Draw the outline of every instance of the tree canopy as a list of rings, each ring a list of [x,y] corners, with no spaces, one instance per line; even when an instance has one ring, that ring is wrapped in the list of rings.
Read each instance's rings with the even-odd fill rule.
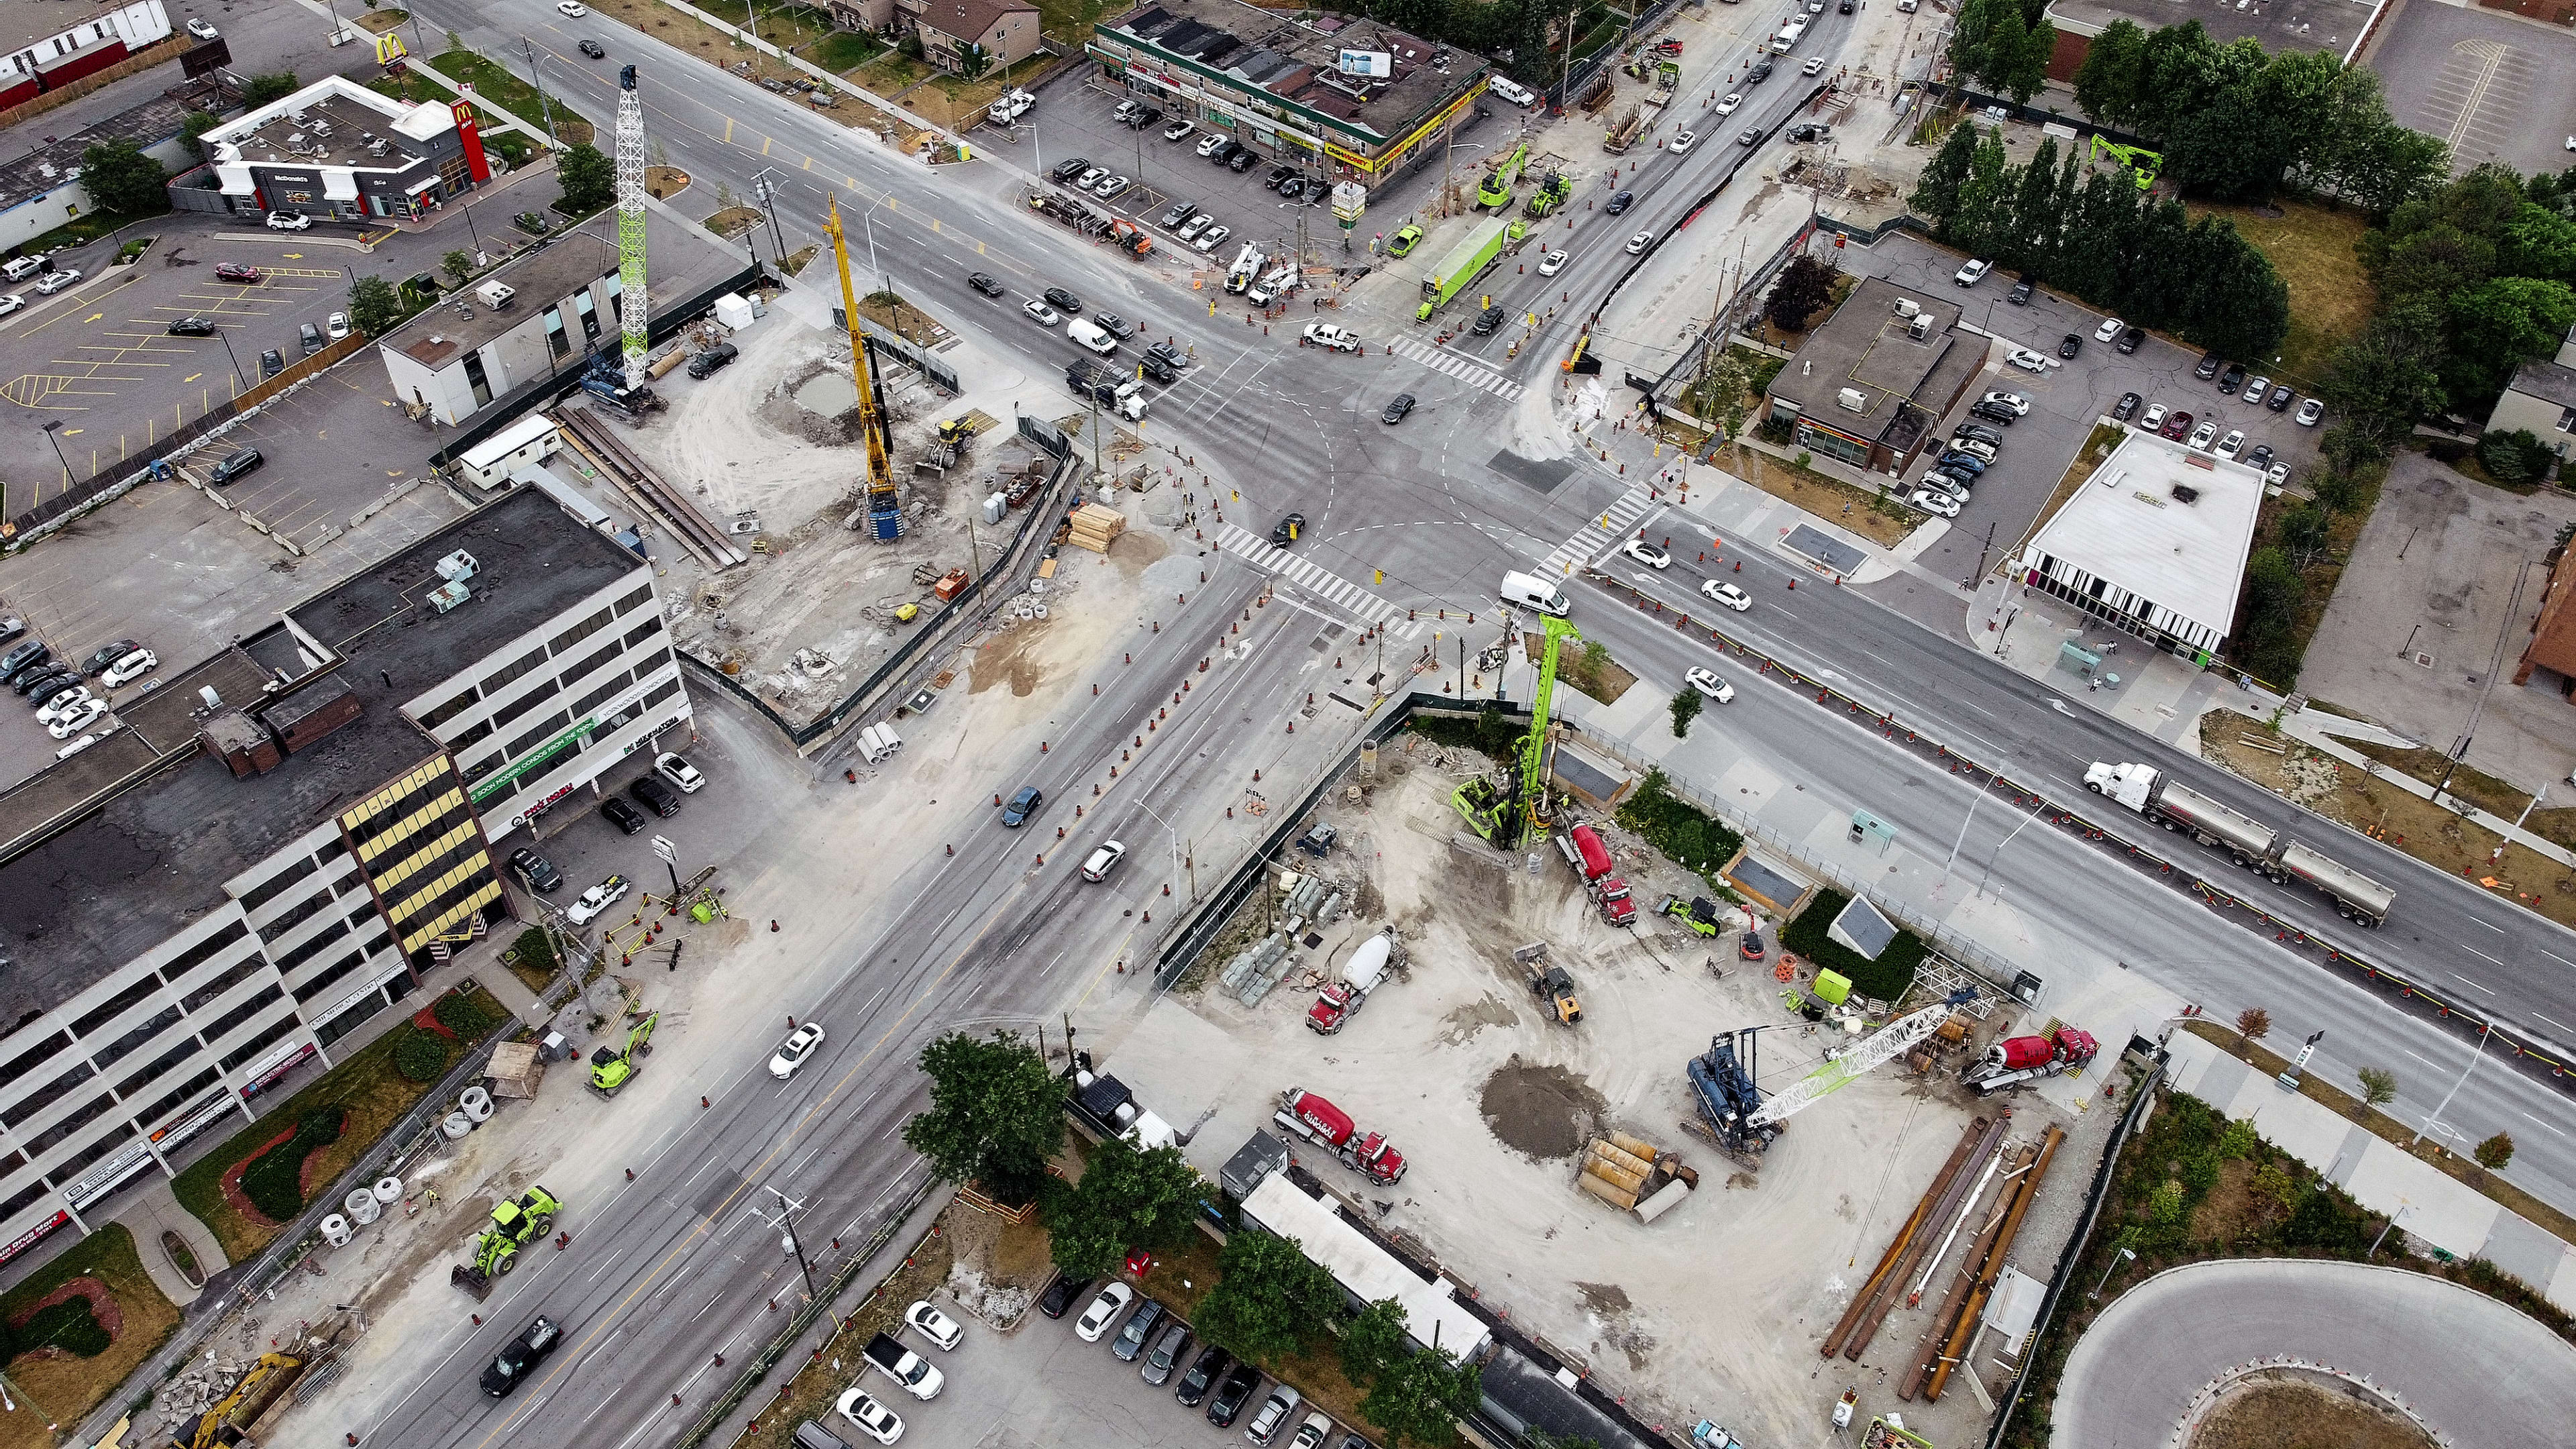
[[[1046,1161],[1061,1148],[1065,1131],[1063,1112],[1065,1087],[1033,1048],[1009,1031],[996,1031],[987,1039],[951,1031],[924,1048],[920,1065],[931,1080],[931,1106],[905,1123],[904,1141],[928,1160],[934,1173],[944,1181],[981,1183],[986,1192],[1010,1202],[1028,1201],[1046,1181]]]
[[[349,290],[349,311],[352,324],[362,335],[379,338],[400,324],[407,314],[407,310],[392,285],[379,276],[371,274],[355,279]]]
[[[1132,1247],[1160,1253],[1178,1247],[1193,1230],[1193,1219],[1207,1186],[1176,1147],[1166,1146],[1142,1152],[1123,1138],[1112,1138],[1091,1152],[1078,1185],[1051,1184],[1042,1202],[1053,1261],[1068,1274],[1081,1277],[1104,1277]]]
[[[610,205],[615,196],[615,170],[613,161],[594,146],[585,143],[572,146],[556,155],[562,207],[573,214],[586,214]]]
[[[1299,1240],[1254,1230],[1233,1233],[1219,1254],[1220,1279],[1199,1304],[1197,1323],[1204,1338],[1251,1363],[1272,1363],[1294,1352],[1325,1327],[1343,1306],[1343,1292],[1326,1269],[1306,1258]]]
[[[85,147],[82,157],[80,183],[99,208],[129,215],[157,214],[170,208],[164,185],[168,175],[160,162],[145,154],[132,139],[118,138]]]

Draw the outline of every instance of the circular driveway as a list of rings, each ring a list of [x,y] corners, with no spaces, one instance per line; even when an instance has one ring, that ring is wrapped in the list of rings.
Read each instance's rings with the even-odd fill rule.
[[[2399,1269],[2328,1261],[2248,1260],[2197,1264],[2166,1271],[2122,1295],[2075,1345],[2061,1377],[2054,1416],[2060,1449],[2164,1449],[2202,1387],[2252,1361],[2287,1357],[2365,1377],[2460,1449],[2509,1449],[2557,1442],[2576,1415],[2576,1349],[2517,1311],[2445,1280]]]

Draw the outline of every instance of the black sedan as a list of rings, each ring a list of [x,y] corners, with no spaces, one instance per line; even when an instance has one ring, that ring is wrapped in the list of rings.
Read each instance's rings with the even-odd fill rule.
[[[1301,535],[1306,524],[1306,520],[1302,513],[1292,512],[1283,517],[1275,526],[1270,540],[1275,546],[1284,547],[1293,542]]]
[[[2144,329],[2133,325],[2126,328],[2119,336],[2115,344],[2115,349],[2118,353],[2126,355],[2135,353],[2145,337]]]
[[[1614,194],[1603,207],[1605,214],[1616,217],[1628,210],[1635,200],[1633,191],[1623,190]]]
[[[2076,333],[2065,334],[2058,348],[2058,354],[2061,358],[2073,359],[2080,353],[2081,339]]]
[[[503,1348],[481,1376],[481,1387],[488,1396],[499,1398],[513,1392],[560,1343],[560,1328],[545,1316],[539,1316],[525,1331]]]
[[[1071,1306],[1090,1285],[1089,1278],[1070,1275],[1059,1275],[1049,1286],[1042,1296],[1038,1306],[1043,1314],[1052,1319],[1061,1319]]]
[[[1251,1364],[1238,1362],[1226,1375],[1211,1398],[1205,1413],[1206,1421],[1219,1428],[1229,1428],[1239,1416],[1242,1409],[1261,1379],[1260,1371]]]
[[[967,280],[971,288],[988,297],[997,299],[1003,297],[1006,289],[998,280],[987,274],[977,272],[970,274]]]
[[[1198,1407],[1232,1359],[1225,1350],[1211,1346],[1204,1349],[1182,1376],[1175,1390],[1176,1400],[1185,1407]]]
[[[1385,423],[1390,425],[1400,423],[1414,407],[1416,402],[1414,395],[1407,393],[1400,393],[1390,400],[1383,411],[1382,418]]]
[[[210,320],[200,316],[189,316],[171,322],[167,328],[167,336],[213,336],[217,334],[217,326]]]
[[[1070,316],[1079,316],[1084,308],[1079,298],[1060,286],[1047,288],[1042,295],[1045,301]]]
[[[599,42],[591,39],[584,39],[577,42],[577,47],[582,54],[590,58],[597,59],[605,58],[606,52]]]
[[[2143,401],[2137,392],[2126,392],[2122,396],[2111,413],[2115,421],[2125,422],[2137,413]]]

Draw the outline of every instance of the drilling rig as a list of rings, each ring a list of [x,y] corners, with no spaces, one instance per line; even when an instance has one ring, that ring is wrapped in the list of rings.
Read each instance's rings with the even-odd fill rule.
[[[836,196],[830,202],[824,229],[832,245],[844,302],[843,312],[852,353],[854,385],[857,393],[867,457],[865,524],[872,538],[881,543],[891,543],[902,535],[902,515],[887,442],[885,418],[868,359]],[[859,527],[859,518],[853,517],[851,527]]]
[[[1542,619],[1545,643],[1533,694],[1531,727],[1519,743],[1515,761],[1505,771],[1501,784],[1482,774],[1471,778],[1452,792],[1452,804],[1479,836],[1504,849],[1519,849],[1543,840],[1548,826],[1540,814],[1543,802],[1545,746],[1561,645],[1570,640],[1579,645],[1582,637],[1569,622],[1548,616]]]
[[[621,298],[618,306],[623,336],[624,386],[631,392],[641,391],[647,378],[647,307],[644,132],[635,65],[622,68],[615,124],[615,170]]]

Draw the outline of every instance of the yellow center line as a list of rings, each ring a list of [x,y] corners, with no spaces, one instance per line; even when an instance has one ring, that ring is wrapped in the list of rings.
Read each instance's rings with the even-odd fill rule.
[[[662,1258],[614,1308],[591,1326],[580,1347],[586,1349],[659,1278],[711,1229],[750,1187],[754,1179],[792,1145],[796,1135],[816,1120],[930,1001],[961,963],[1002,920],[1005,913],[997,909],[987,913],[986,924],[960,949],[913,1001],[821,1099],[811,1104],[805,1113],[741,1179],[711,1213],[703,1214],[697,1226]],[[584,1356],[576,1351],[546,1376],[551,1384]],[[507,1425],[506,1418],[479,1442],[488,1447]],[[1014,895],[1025,887],[1025,882],[1013,888]]]

